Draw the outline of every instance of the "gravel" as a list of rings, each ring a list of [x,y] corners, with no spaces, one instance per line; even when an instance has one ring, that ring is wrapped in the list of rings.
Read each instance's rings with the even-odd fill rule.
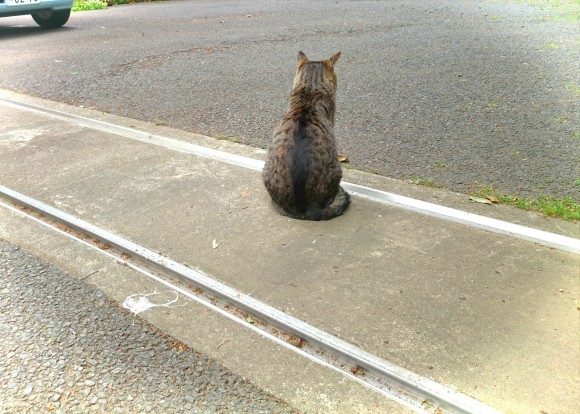
[[[182,343],[120,307],[98,290],[46,263],[15,245],[0,239],[0,413],[73,413],[96,412],[119,413],[294,413],[298,411],[207,357],[188,348]]]

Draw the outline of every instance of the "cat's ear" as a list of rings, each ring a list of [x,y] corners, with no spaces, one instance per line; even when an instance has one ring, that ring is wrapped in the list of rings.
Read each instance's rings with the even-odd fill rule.
[[[328,63],[329,62],[331,66],[334,66],[335,62],[338,60],[341,55],[341,52],[339,51],[328,59]]]
[[[299,51],[298,56],[298,63],[300,63],[305,62],[309,60],[305,54],[301,51]]]

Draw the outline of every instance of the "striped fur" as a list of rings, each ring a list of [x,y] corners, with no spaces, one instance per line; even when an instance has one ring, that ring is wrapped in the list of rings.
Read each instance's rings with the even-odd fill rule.
[[[311,61],[300,51],[288,111],[274,132],[272,142],[263,172],[263,180],[275,207],[281,214],[294,218],[308,220],[327,220],[342,214],[348,207],[350,200],[348,193],[341,188],[342,169],[338,161],[333,128],[334,124],[335,98],[337,83],[333,67],[340,55],[340,51],[325,61]]]

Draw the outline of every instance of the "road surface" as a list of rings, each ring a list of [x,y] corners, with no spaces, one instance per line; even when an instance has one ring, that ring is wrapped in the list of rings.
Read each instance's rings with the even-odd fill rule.
[[[355,168],[405,180],[430,181],[459,192],[468,192],[482,185],[495,187],[500,193],[532,197],[542,194],[579,198],[578,80],[578,26],[571,2],[561,7],[542,2],[437,0],[432,2],[398,1],[219,1],[166,2],[114,7],[100,11],[74,13],[64,29],[46,32],[39,29],[29,16],[0,19],[0,87],[217,137],[228,137],[253,146],[268,147],[272,129],[283,114],[291,85],[297,51],[302,50],[313,59],[324,59],[339,50],[343,52],[336,69],[339,81],[336,127],[339,149]]]

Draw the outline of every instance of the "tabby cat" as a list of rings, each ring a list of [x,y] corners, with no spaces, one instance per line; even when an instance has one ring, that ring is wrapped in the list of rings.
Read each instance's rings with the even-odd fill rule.
[[[274,131],[272,143],[263,172],[263,180],[275,207],[282,214],[296,219],[311,220],[327,220],[340,215],[347,209],[350,201],[349,195],[340,185],[342,170],[338,161],[334,133],[335,98],[337,82],[333,67],[340,56],[340,51],[325,61],[310,61],[304,53],[300,52],[287,114]]]

